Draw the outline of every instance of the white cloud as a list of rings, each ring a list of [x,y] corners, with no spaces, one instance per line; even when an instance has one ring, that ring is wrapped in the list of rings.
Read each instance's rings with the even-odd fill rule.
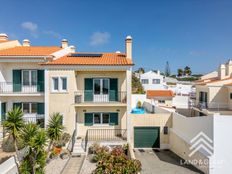
[[[21,22],[21,27],[26,30],[28,30],[33,37],[37,38],[38,36],[38,25],[36,23],[30,22],[23,22],[22,24]]]
[[[54,38],[61,39],[62,37],[63,36],[59,33],[52,30],[46,30],[42,33],[52,36]]]
[[[31,31],[29,32],[33,32],[37,31],[38,27],[39,26],[35,23],[31,22],[23,22],[21,25],[22,28]]]
[[[94,32],[90,38],[90,45],[95,46],[105,44],[109,42],[111,36],[110,33],[106,32]]]

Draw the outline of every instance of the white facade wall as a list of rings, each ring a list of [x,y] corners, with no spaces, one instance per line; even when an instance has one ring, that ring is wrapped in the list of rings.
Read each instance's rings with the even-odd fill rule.
[[[189,96],[179,96],[177,95],[173,97],[172,104],[174,106],[177,108],[183,108],[187,109],[189,106]]]
[[[163,76],[158,73],[152,72],[154,71],[150,71],[145,73],[141,75],[140,76],[140,80],[145,91],[148,90],[158,90],[167,89],[166,83],[164,81],[164,76]],[[153,84],[153,79],[158,79],[160,80],[160,84]],[[143,84],[142,81],[144,79],[148,79],[148,84]]]

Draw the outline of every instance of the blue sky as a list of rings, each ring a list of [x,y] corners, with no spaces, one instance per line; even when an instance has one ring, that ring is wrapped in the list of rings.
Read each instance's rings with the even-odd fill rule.
[[[59,45],[62,38],[68,39],[71,45],[75,45],[78,51],[112,52],[119,51],[124,52],[124,42],[126,35],[132,35],[133,39],[133,56],[135,65],[134,70],[142,65],[146,70],[153,69],[157,69],[164,70],[166,61],[169,61],[172,73],[176,73],[177,68],[182,68],[187,65],[191,67],[194,73],[205,73],[214,70],[220,64],[232,57],[232,1],[194,0],[149,0],[69,0],[6,0],[0,0],[1,7],[0,14],[0,32],[8,33],[11,39],[18,39],[21,41],[26,38],[31,40],[32,45]]]

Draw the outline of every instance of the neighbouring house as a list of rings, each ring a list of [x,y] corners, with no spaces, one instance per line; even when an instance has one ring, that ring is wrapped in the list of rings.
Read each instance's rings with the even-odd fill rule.
[[[174,93],[170,90],[147,90],[146,93],[147,99],[150,99],[151,100],[151,104],[155,106],[159,106],[172,107],[172,100],[174,96]]]
[[[4,121],[6,112],[10,110],[14,107],[21,107],[23,112],[25,121],[30,122],[34,122],[39,124],[43,127],[45,126],[44,122],[45,116],[45,86],[49,85],[45,83],[46,79],[44,67],[39,64],[41,64],[69,53],[71,48],[66,49],[61,46],[34,46],[30,45],[30,40],[24,39],[22,45],[17,41],[12,41],[8,40],[8,36],[5,34],[0,34],[0,107],[1,121]]]
[[[167,86],[165,81],[164,80],[164,76],[160,74],[160,71],[155,72],[153,71],[149,71],[143,74],[140,74],[140,80],[143,87],[145,91],[148,90],[158,90],[167,89]]]
[[[232,61],[230,60],[225,64],[221,64],[216,73],[215,71],[204,76],[201,79],[197,81],[196,86],[196,101],[195,101],[193,109],[197,110],[202,115],[210,115],[217,114],[228,115],[232,114]]]

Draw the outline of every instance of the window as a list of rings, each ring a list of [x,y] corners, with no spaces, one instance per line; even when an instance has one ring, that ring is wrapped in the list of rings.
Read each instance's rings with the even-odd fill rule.
[[[149,82],[149,80],[147,79],[143,79],[141,80],[142,84],[148,84]]]
[[[94,124],[109,124],[109,122],[110,114],[108,113],[94,113],[94,115],[93,120]]]
[[[158,103],[163,104],[165,104],[165,100],[158,100]]]
[[[23,113],[29,114],[36,113],[37,113],[37,103],[22,103],[22,107]]]
[[[160,84],[160,79],[153,79],[152,83],[155,84]]]
[[[101,114],[99,113],[95,113],[94,116],[94,124],[101,124]]]
[[[61,77],[62,89],[64,91],[68,90],[67,89],[67,78],[65,77]]]
[[[97,95],[104,94],[108,94],[109,92],[109,79],[94,79],[94,94]]]
[[[54,91],[58,91],[59,89],[59,84],[58,77],[54,77],[52,78],[53,82],[53,89]]]
[[[30,113],[30,103],[23,103],[22,106],[24,114],[25,113]]]
[[[109,113],[103,113],[102,116],[102,123],[104,124],[108,124],[109,122]]]
[[[61,91],[62,92],[67,91],[67,77],[52,77],[52,91],[55,92]]]
[[[23,86],[36,86],[37,84],[37,70],[22,70],[22,82]]]

